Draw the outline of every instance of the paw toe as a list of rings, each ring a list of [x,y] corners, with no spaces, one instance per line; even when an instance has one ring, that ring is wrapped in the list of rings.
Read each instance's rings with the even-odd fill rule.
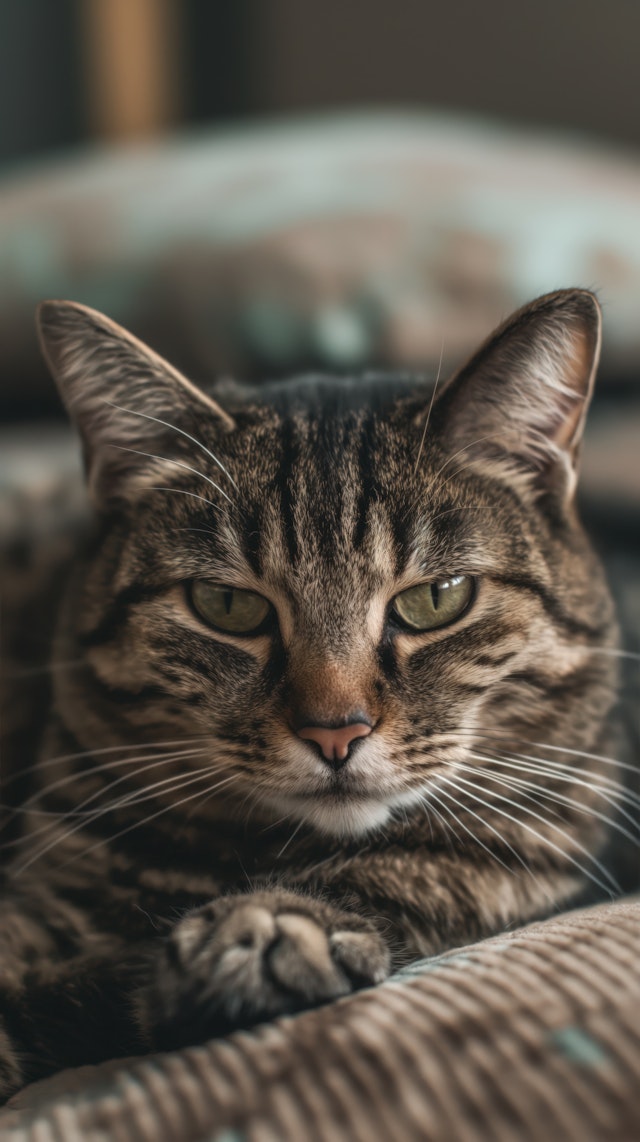
[[[269,953],[268,966],[279,983],[287,989],[314,1001],[325,999],[346,993],[349,989],[348,981],[332,958],[327,935],[315,921],[303,915],[283,913],[277,918],[277,927],[279,936]]]
[[[248,904],[235,909],[222,925],[219,935],[220,942],[227,948],[238,946],[246,948],[251,948],[257,951],[266,949],[277,936],[276,921],[274,915],[265,908],[257,905]]]
[[[388,951],[382,941],[368,932],[343,930],[335,932],[330,938],[331,953],[347,974],[355,986],[364,986],[382,982],[388,974],[390,963]]]

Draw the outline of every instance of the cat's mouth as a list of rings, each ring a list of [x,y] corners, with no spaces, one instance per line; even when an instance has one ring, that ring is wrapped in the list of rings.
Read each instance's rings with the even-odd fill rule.
[[[335,776],[330,782],[320,787],[284,791],[274,799],[274,806],[280,813],[285,812],[293,819],[305,822],[324,834],[339,837],[359,836],[384,826],[390,819],[395,809],[414,801],[416,792],[408,790],[383,791],[379,788],[369,788],[366,783],[346,774]]]
[[[313,781],[298,788],[286,790],[285,795],[295,800],[306,801],[384,800],[384,792],[380,789],[380,781],[373,781],[362,774],[354,773],[348,767],[336,773],[328,774],[320,781]]]
[[[422,798],[423,784],[408,783],[406,773],[401,766],[394,764],[393,750],[381,735],[373,734],[357,744],[352,755],[336,768],[313,752],[306,742],[281,758],[285,763],[278,783],[262,793],[270,804],[270,811],[279,817],[285,814],[293,820],[305,822],[324,834],[345,837],[361,835],[383,826],[397,810],[402,811]]]
[[[374,800],[375,795],[362,789],[345,788],[344,784],[335,782],[329,787],[317,790],[287,793],[285,797],[301,802],[329,802],[333,801],[340,802],[349,801],[353,802]]]

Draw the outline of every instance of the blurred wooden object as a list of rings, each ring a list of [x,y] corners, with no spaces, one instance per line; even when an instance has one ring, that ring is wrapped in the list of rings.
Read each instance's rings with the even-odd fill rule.
[[[160,135],[177,120],[179,109],[179,81],[180,33],[177,0],[83,0],[79,7],[83,35],[89,120],[93,135],[102,140],[138,140]]]

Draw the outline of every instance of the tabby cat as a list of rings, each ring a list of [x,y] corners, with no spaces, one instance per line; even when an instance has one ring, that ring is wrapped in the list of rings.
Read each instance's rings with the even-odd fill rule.
[[[407,376],[305,377],[252,390],[228,386],[209,396],[109,319],[76,303],[44,302],[38,315],[43,350],[82,442],[96,529],[65,596],[54,651],[54,697],[39,767],[39,788],[23,808],[23,836],[5,873],[0,925],[0,1089],[5,1097],[25,1082],[59,1068],[153,1047],[172,1048],[310,1006],[382,980],[396,965],[527,921],[595,893],[616,891],[607,851],[626,814],[616,765],[617,630],[609,590],[574,506],[578,453],[600,345],[600,311],[592,293],[570,289],[545,296],[509,318],[441,391]]]

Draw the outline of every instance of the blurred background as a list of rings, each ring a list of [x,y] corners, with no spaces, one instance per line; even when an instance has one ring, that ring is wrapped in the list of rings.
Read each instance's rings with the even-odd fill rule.
[[[559,2],[540,0],[534,5],[516,5],[506,0],[451,0],[447,6],[426,0],[367,0],[366,6],[332,0],[147,0],[4,0],[0,5],[0,73],[3,113],[0,123],[0,160],[4,167],[46,153],[105,140],[143,140],[194,124],[236,125],[241,119],[361,106],[443,108],[508,119],[514,124],[570,128],[637,148],[640,143],[637,64],[640,39],[640,9],[634,0]]]
[[[640,628],[637,582],[640,493],[640,133],[638,74],[640,7],[635,0],[515,3],[510,0],[395,0],[322,0],[0,0],[0,422],[4,423],[0,463],[9,526],[24,526],[52,478],[76,480],[77,458],[36,345],[32,312],[42,297],[69,297],[103,310],[167,355],[198,383],[229,373],[254,379],[310,368],[346,372],[371,367],[454,368],[509,310],[541,293],[571,284],[597,289],[606,314],[603,368],[585,454],[583,507],[613,568],[626,566],[623,604]]]

